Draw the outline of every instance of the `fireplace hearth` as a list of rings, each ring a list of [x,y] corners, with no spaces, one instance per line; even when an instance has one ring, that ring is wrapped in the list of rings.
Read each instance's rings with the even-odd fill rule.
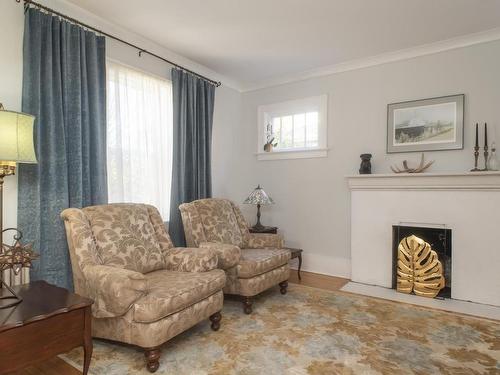
[[[437,298],[451,298],[451,288],[452,230],[443,226],[416,226],[394,225],[392,229],[392,255],[392,288],[404,293]]]

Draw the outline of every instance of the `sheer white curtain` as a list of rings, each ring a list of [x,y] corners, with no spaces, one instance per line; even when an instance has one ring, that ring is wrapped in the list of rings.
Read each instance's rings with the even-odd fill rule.
[[[148,203],[158,208],[164,220],[169,218],[172,167],[173,107],[171,81],[153,76],[113,62],[107,61],[107,157],[108,179],[108,198],[110,203],[119,202]]]

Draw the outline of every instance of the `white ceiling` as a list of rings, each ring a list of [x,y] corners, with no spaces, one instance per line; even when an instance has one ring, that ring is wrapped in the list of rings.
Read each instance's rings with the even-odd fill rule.
[[[445,40],[500,27],[500,0],[153,0],[68,0],[73,3],[105,19],[156,42],[169,49],[240,83],[242,87],[251,87],[279,77],[288,76],[315,69]]]

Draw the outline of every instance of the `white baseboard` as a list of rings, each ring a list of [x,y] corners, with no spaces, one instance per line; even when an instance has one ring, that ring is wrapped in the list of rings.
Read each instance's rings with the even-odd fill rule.
[[[301,271],[316,273],[331,276],[346,278],[350,279],[351,267],[351,262],[349,258],[333,257],[309,253],[304,251],[302,255],[302,266]],[[298,269],[298,259],[293,259],[291,262],[291,269]]]

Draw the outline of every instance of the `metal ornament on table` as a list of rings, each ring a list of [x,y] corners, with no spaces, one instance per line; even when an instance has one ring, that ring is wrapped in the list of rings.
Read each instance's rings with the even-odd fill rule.
[[[251,228],[257,232],[263,231],[266,227],[261,224],[260,219],[261,215],[260,210],[261,205],[270,205],[275,203],[272,198],[268,196],[266,192],[258,185],[250,195],[245,199],[244,204],[250,204],[257,205],[257,220],[256,224]]]
[[[0,274],[4,271],[11,270],[17,276],[21,271],[23,267],[32,267],[32,261],[40,256],[33,251],[33,243],[29,243],[25,245],[21,244],[22,232],[15,228],[8,228],[3,230],[2,234],[8,231],[15,231],[18,233],[13,236],[15,243],[12,245],[3,244],[0,250]],[[9,300],[14,300],[13,302],[6,304],[1,304],[0,309],[8,308],[16,305],[22,302],[22,298],[17,295],[1,278],[0,281],[0,288],[5,287],[11,295],[4,296],[0,296],[0,301]]]

